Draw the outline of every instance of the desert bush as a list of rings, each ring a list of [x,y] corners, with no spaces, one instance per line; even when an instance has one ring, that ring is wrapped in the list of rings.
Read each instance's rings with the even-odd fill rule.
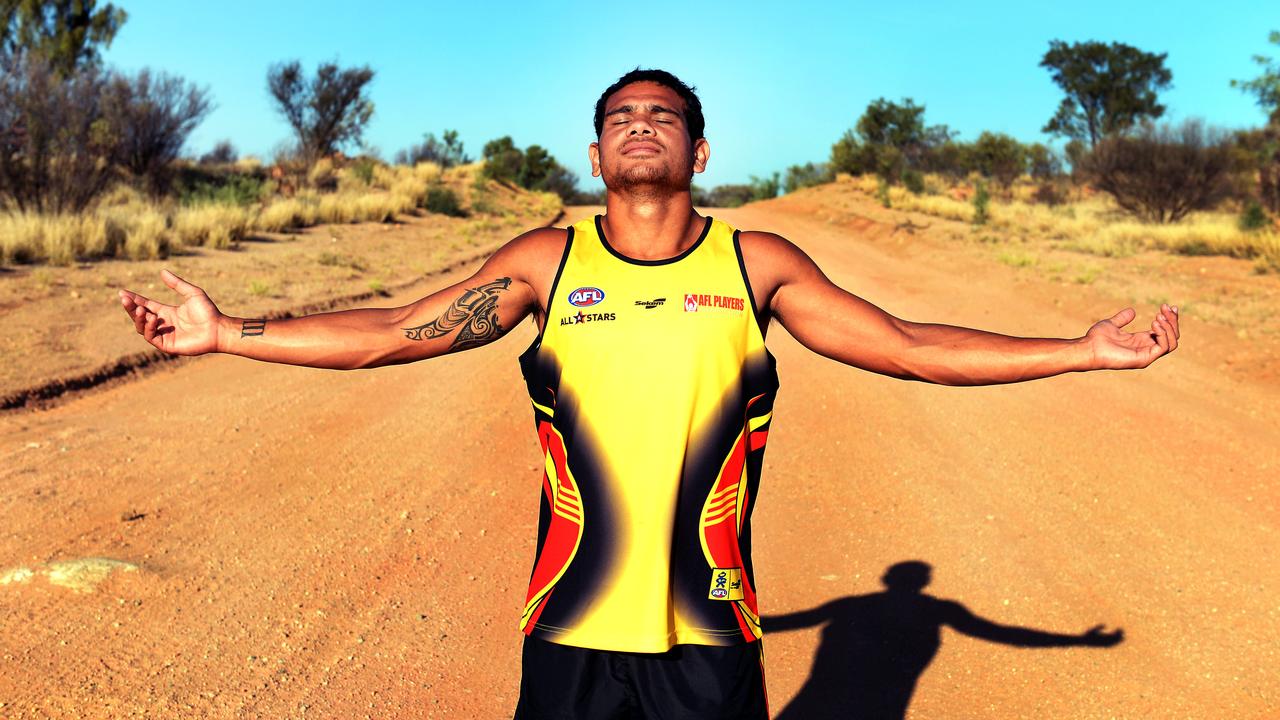
[[[974,168],[985,177],[995,180],[1007,195],[1013,184],[1026,170],[1026,153],[1022,145],[1015,138],[1003,133],[993,133],[984,131],[972,145],[971,155]]]
[[[1054,180],[1062,176],[1063,172],[1062,160],[1054,150],[1041,143],[1034,143],[1025,147],[1027,171],[1033,179],[1043,181]]]
[[[236,163],[238,156],[236,149],[230,140],[224,139],[215,144],[213,148],[209,151],[200,156],[198,162],[203,165],[227,165]]]
[[[279,199],[265,206],[258,215],[255,222],[255,227],[268,232],[285,232],[298,228],[314,225],[317,220],[317,209],[316,204],[308,195],[291,198]]]
[[[269,182],[257,176],[237,173],[207,176],[194,180],[190,184],[180,181],[176,187],[179,203],[186,206],[209,204],[248,206],[262,201],[270,194],[271,186]]]
[[[887,178],[881,175],[876,175],[877,180],[876,197],[884,208],[892,208],[891,189],[891,183]]]
[[[1271,221],[1261,204],[1255,200],[1247,202],[1240,216],[1238,223],[1239,229],[1246,232],[1258,231],[1271,225]]]
[[[524,160],[524,154],[514,143],[510,135],[487,142],[481,155],[484,161],[483,176],[502,182],[515,183],[520,175]]]
[[[155,198],[169,191],[172,176],[172,167],[190,134],[213,107],[207,91],[174,76],[143,69],[133,76],[113,74],[105,89],[103,104],[105,117],[115,134],[113,160],[127,171]]]
[[[1207,129],[1199,120],[1189,120],[1178,126],[1145,124],[1135,133],[1102,140],[1084,162],[1085,172],[1097,188],[1111,195],[1119,206],[1140,218],[1159,223],[1177,222],[1194,210],[1209,209],[1230,194],[1232,159],[1228,139],[1222,131]]]
[[[913,170],[907,170],[902,175],[902,182],[904,187],[913,194],[918,195],[925,193],[925,182],[924,177],[919,171]]]
[[[707,206],[731,208],[738,207],[754,200],[755,192],[752,186],[744,184],[728,184],[717,186],[708,192]]]
[[[436,184],[429,187],[426,195],[425,208],[431,212],[453,217],[464,217],[466,214],[453,190],[442,185]]]
[[[756,201],[769,199],[777,197],[781,189],[780,173],[774,172],[770,177],[762,178],[752,175],[750,177],[750,184],[752,191],[751,201]]]
[[[990,202],[990,195],[985,182],[978,182],[976,186],[972,201],[974,210],[972,222],[977,225],[982,225],[987,223],[990,218],[989,206]]]
[[[115,138],[102,106],[106,79],[93,67],[86,68],[64,78],[60,77],[51,63],[38,55],[25,55],[0,65],[0,198],[19,210],[41,213],[75,213],[85,210],[115,179],[115,170],[111,164]]]
[[[443,134],[443,142],[439,140],[431,133],[425,134],[423,143],[398,152],[396,158],[396,163],[404,165],[415,165],[425,162],[433,163],[444,169],[472,162],[470,158],[465,155],[462,142],[458,138],[457,130],[445,130]]]
[[[321,63],[312,79],[304,78],[300,62],[292,61],[271,66],[268,72],[268,89],[280,112],[294,131],[299,155],[306,164],[331,155],[347,144],[359,144],[375,107],[365,92],[375,72],[367,67],[341,69],[334,63]]]
[[[830,182],[835,178],[828,163],[821,163],[817,164],[810,162],[803,165],[793,165],[787,168],[784,184],[785,192],[790,193],[803,188]]]

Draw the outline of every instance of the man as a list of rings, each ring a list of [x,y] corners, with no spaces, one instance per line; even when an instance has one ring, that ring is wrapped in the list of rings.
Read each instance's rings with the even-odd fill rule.
[[[163,281],[185,298],[177,308],[122,290],[122,304],[147,342],[171,354],[226,352],[261,360],[326,368],[353,369],[416,361],[487,344],[533,313],[540,333],[521,359],[545,461],[538,547],[521,627],[526,634],[518,718],[767,718],[758,614],[750,555],[750,521],[778,377],[763,340],[769,320],[776,319],[804,346],[842,363],[896,377],[960,386],[1017,382],[1075,371],[1145,367],[1178,344],[1177,309],[1163,305],[1149,332],[1122,332],[1135,313],[1126,308],[1074,339],[1018,338],[964,328],[904,321],[833,285],[803,251],[774,233],[741,231],[693,211],[690,193],[692,175],[705,169],[709,156],[701,107],[693,90],[665,71],[636,69],[605,90],[595,108],[596,141],[588,149],[593,175],[604,178],[607,213],[568,227],[532,229],[498,250],[471,278],[400,308],[351,310],[284,320],[245,320],[221,314],[204,292],[165,270]]]

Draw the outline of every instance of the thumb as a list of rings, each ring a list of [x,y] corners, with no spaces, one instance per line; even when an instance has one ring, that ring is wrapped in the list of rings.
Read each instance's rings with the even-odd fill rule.
[[[166,285],[177,292],[185,298],[189,298],[204,294],[200,288],[185,281],[167,269],[161,270],[161,276]]]
[[[1108,319],[1119,328],[1122,328],[1130,322],[1136,317],[1136,313],[1133,308],[1124,308]]]

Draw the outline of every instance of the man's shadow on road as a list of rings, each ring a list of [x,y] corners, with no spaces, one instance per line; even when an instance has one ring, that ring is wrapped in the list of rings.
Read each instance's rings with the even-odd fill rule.
[[[841,598],[812,609],[779,616],[764,616],[761,623],[766,634],[823,625],[821,640],[808,680],[793,700],[776,716],[776,720],[828,720],[856,718],[860,720],[903,720],[916,683],[940,648],[943,624],[969,636],[1020,647],[1114,646],[1123,640],[1123,631],[1103,632],[1101,624],[1077,636],[1004,625],[976,616],[959,602],[936,598],[921,591],[930,583],[931,566],[918,560],[891,565],[882,578],[886,591]]]

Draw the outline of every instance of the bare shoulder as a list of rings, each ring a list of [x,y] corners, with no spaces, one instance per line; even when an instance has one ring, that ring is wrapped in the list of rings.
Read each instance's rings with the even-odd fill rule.
[[[508,276],[529,286],[538,300],[539,308],[543,305],[566,247],[568,235],[567,228],[547,226],[532,229],[510,240],[495,252],[485,264],[485,270],[498,274]]]
[[[794,281],[812,272],[820,272],[809,255],[781,234],[765,231],[739,230],[739,243],[743,257],[743,263],[753,290],[758,308],[762,310],[771,307],[773,297],[781,286]]]

